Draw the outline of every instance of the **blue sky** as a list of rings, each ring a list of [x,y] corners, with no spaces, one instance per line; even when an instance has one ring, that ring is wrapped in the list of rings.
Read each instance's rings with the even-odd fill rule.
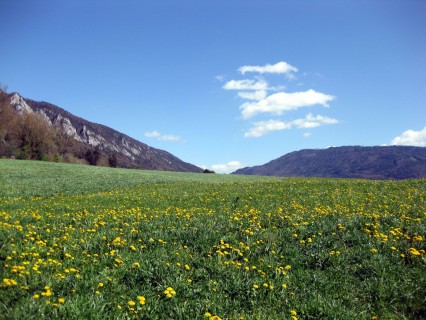
[[[4,0],[0,6],[0,83],[28,98],[53,103],[85,119],[109,126],[147,144],[170,152],[185,161],[221,172],[229,172],[241,166],[259,165],[292,151],[308,148],[324,148],[329,146],[402,144],[426,145],[426,0],[296,0],[292,1],[246,0],[182,0],[178,1],[82,0]]]

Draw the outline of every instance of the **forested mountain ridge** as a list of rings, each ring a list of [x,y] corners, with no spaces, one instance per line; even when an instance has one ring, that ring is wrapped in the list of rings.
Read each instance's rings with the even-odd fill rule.
[[[237,174],[261,175],[270,176],[295,177],[319,177],[342,178],[387,179],[400,179],[419,178],[426,177],[426,147],[402,146],[374,146],[370,147],[354,146],[345,146],[341,147],[332,147],[325,149],[308,149],[292,152],[271,161],[263,165],[243,168],[233,172]]]
[[[183,161],[166,151],[151,147],[126,135],[106,126],[94,123],[76,116],[57,106],[46,102],[39,102],[24,98],[17,93],[7,94],[3,90],[0,94],[0,156],[44,160],[72,162],[86,162],[93,165],[108,165],[116,167],[135,168],[171,171],[196,172],[202,172],[201,168]]]

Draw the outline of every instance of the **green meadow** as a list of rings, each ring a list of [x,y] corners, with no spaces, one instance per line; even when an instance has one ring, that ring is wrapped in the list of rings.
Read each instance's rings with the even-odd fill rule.
[[[0,160],[0,319],[201,319],[426,319],[426,180],[378,181],[335,179],[280,178],[129,170],[43,162]]]

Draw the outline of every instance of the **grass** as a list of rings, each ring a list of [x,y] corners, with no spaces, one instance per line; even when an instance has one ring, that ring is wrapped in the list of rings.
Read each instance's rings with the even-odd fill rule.
[[[176,173],[113,169],[74,165],[0,160],[0,298],[0,318],[9,319],[215,319],[293,319],[425,319],[426,263],[425,254],[426,180],[390,181],[372,181],[336,179],[291,179]]]
[[[266,177],[225,175],[172,172],[123,169],[113,169],[105,167],[101,167],[73,164],[31,161],[25,161],[23,160],[15,161],[0,159],[0,166],[1,170],[0,181],[1,185],[0,192],[0,196],[48,196],[56,194],[74,194],[109,190],[136,185],[145,184],[187,181],[194,182],[201,182],[254,181],[265,180]],[[271,177],[266,179],[273,180],[277,179]]]

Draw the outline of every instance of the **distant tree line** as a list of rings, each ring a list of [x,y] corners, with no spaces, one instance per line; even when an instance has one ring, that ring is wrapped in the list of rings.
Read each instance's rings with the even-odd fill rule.
[[[79,143],[74,139],[66,134],[59,128],[51,125],[43,115],[36,112],[24,112],[20,115],[10,106],[10,98],[5,89],[0,88],[0,158],[9,158],[77,163],[86,163],[92,165],[101,165],[114,167],[118,167],[118,159],[116,154],[109,155],[103,154],[100,148],[95,148]]]

